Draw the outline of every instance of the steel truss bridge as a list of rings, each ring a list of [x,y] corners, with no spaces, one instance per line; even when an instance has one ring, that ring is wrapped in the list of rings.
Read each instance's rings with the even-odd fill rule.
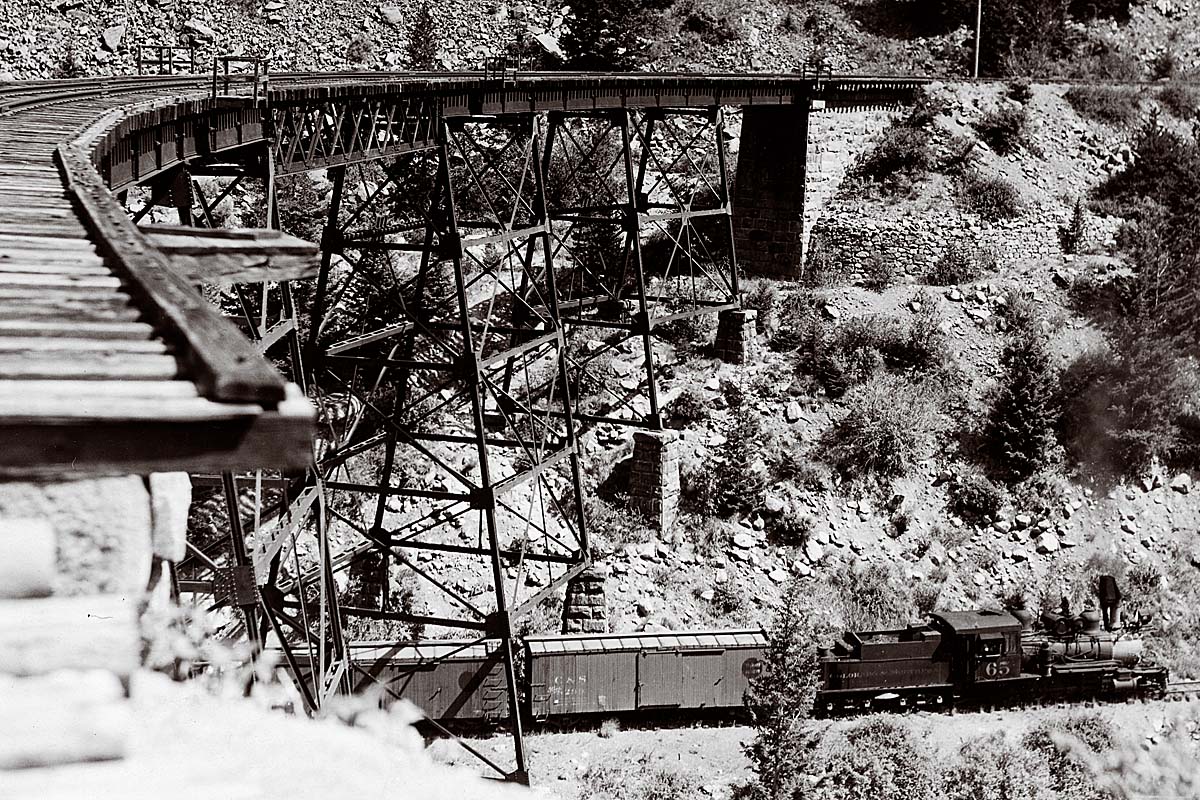
[[[496,642],[505,665],[514,747],[512,767],[489,762],[503,776],[527,781],[512,643],[518,620],[590,564],[580,439],[594,425],[661,429],[654,330],[665,323],[740,307],[725,123],[727,110],[759,106],[889,107],[910,102],[924,80],[801,75],[453,74],[332,73],[218,76],[214,74],[14,83],[0,89],[0,300],[0,469],[7,477],[185,470],[225,495],[219,533],[189,542],[190,556],[173,569],[174,588],[235,607],[250,641],[279,644],[309,712],[365,681],[347,657],[343,625],[355,616],[456,630]],[[293,175],[318,171],[329,177],[320,247],[307,262],[269,232],[281,228],[279,193]],[[261,198],[253,235],[233,231],[214,244],[222,200],[236,190]],[[416,610],[399,603],[388,572],[396,564],[420,578],[442,598],[436,608]],[[634,356],[633,375],[614,383],[598,369],[617,350]],[[157,205],[173,208],[182,227],[139,226]],[[339,604],[338,578],[351,571],[361,591],[354,605]],[[195,286],[230,285],[221,308],[205,300]]]

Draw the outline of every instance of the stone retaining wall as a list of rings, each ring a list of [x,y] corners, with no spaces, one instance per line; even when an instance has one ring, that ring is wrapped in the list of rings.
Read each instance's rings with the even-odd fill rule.
[[[1060,209],[1037,209],[1016,219],[989,223],[965,214],[953,214],[940,218],[926,217],[883,222],[870,220],[861,211],[843,210],[818,220],[812,229],[812,243],[806,255],[806,270],[811,268],[814,255],[821,253],[838,272],[852,277],[861,276],[866,259],[881,258],[894,262],[897,274],[904,272],[919,277],[936,263],[951,245],[962,244],[973,250],[986,250],[995,255],[998,267],[1002,269],[1021,259],[1059,259],[1063,254],[1058,231],[1069,222]],[[1086,238],[1088,243],[1107,244],[1113,239],[1119,219],[1090,219]]]

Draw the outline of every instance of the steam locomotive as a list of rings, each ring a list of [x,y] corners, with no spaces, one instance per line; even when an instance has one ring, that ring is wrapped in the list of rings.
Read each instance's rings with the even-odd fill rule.
[[[930,615],[930,623],[900,630],[848,633],[834,647],[820,649],[820,681],[815,710],[820,715],[918,707],[938,709],[960,702],[976,704],[1007,704],[1034,701],[1104,698],[1109,699],[1158,693],[1167,689],[1168,669],[1143,660],[1139,629],[1150,620],[1142,616],[1134,625],[1122,626],[1119,617],[1119,593],[1111,576],[1100,579],[1102,613],[1090,609],[1072,616],[1064,600],[1062,611],[1044,614],[1035,629],[1032,615],[1024,610],[939,612]]]

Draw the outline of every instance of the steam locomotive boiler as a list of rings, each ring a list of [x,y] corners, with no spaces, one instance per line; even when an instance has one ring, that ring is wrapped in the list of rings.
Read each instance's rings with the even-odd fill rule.
[[[1075,617],[1068,613],[1043,615],[1041,628],[1034,630],[1032,616],[1018,609],[1012,613],[986,610],[933,613],[928,624],[893,631],[849,632],[833,647],[820,650],[820,680],[815,711],[821,715],[895,708],[942,708],[958,702],[997,704],[1054,699],[1115,698],[1161,691],[1167,687],[1167,669],[1142,660],[1142,642],[1136,627],[1120,628],[1113,608],[1106,607],[1103,628],[1100,613],[1089,610]]]

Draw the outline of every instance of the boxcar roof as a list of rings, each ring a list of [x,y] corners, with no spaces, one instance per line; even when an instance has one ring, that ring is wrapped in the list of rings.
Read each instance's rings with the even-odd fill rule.
[[[352,642],[347,645],[353,661],[370,661],[384,659],[391,661],[429,662],[434,660],[457,661],[485,660],[496,647],[495,643],[475,640],[427,640],[419,643],[405,642],[371,641]]]
[[[987,610],[976,611],[938,612],[929,615],[935,620],[940,621],[957,634],[982,633],[992,633],[1010,630],[1021,627],[1019,621],[1008,613]]]
[[[696,649],[752,647],[765,647],[767,643],[766,634],[760,629],[744,630],[722,630],[706,632],[671,633],[593,634],[529,637],[525,639],[527,648],[534,654],[594,652],[626,652],[647,649]]]

